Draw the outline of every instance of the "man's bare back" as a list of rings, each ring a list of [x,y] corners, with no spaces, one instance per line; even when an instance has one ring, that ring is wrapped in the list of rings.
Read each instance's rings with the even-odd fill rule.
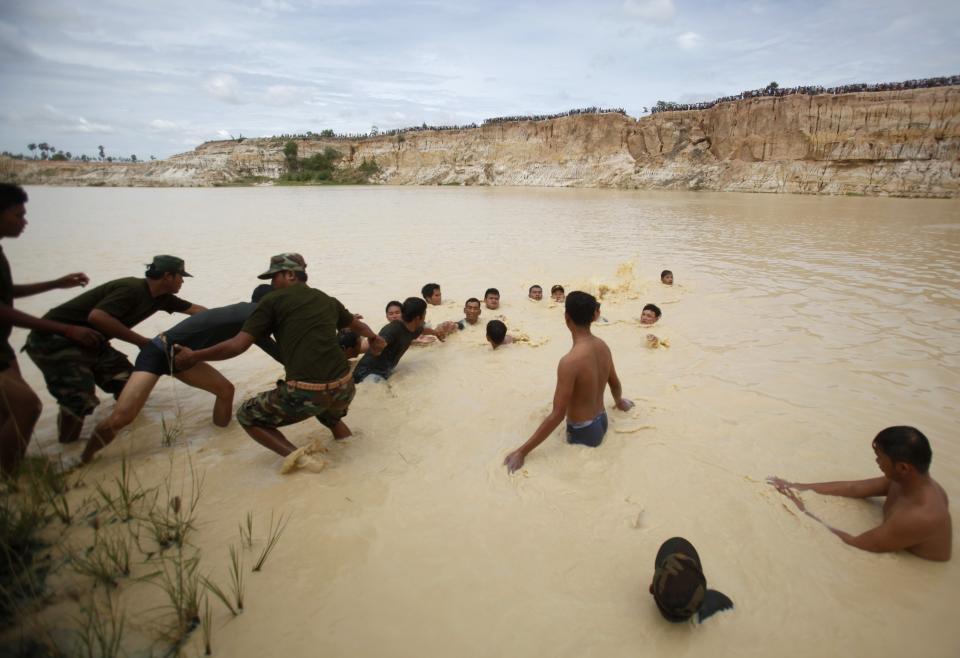
[[[892,481],[883,508],[885,524],[891,522],[898,524],[902,520],[929,529],[926,538],[905,549],[921,558],[939,561],[950,560],[952,545],[952,522],[949,512],[949,500],[945,491],[932,477],[927,484],[909,496],[898,483]]]
[[[604,410],[603,398],[613,364],[611,352],[605,342],[592,334],[589,338],[575,343],[569,352],[560,360],[559,369],[569,369],[573,378],[573,388],[566,414],[567,421],[575,423],[591,420]]]
[[[546,439],[566,417],[568,442],[595,447],[601,444],[607,429],[607,420],[603,402],[605,388],[609,384],[616,408],[626,411],[633,407],[633,402],[622,397],[622,390],[608,346],[600,339],[591,334],[590,325],[599,314],[599,306],[593,297],[581,291],[574,291],[566,299],[565,320],[573,341],[572,349],[559,362],[552,410],[529,439],[519,448],[508,454],[504,461],[511,473],[523,465],[526,455]]]

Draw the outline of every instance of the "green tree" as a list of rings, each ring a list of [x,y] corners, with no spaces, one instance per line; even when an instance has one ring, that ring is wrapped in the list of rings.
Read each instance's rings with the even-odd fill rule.
[[[335,137],[335,132],[331,129],[325,129],[321,131],[320,136],[324,138],[331,138]]]
[[[35,156],[34,151],[36,151],[37,147],[37,143],[30,143],[29,145],[28,143],[28,148],[31,152],[35,159]]]
[[[105,159],[105,151],[104,146],[100,145],[98,148],[99,157],[101,161]]]
[[[137,161],[137,156],[134,154],[132,154],[130,158],[131,162],[136,163]]]
[[[284,146],[283,150],[286,166],[288,172],[295,172],[299,170],[298,149],[298,143],[290,139]]]
[[[774,91],[778,89],[779,89],[779,84],[775,81],[773,81],[768,84],[766,89],[770,91]]]

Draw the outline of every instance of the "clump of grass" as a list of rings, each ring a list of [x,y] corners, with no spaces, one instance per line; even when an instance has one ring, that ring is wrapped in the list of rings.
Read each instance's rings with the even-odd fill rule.
[[[145,518],[146,526],[160,552],[172,546],[181,548],[186,541],[188,534],[194,530],[197,511],[203,488],[203,476],[198,474],[191,464],[190,469],[190,489],[187,495],[182,489],[180,494],[175,494],[172,489],[170,477],[165,480],[164,489],[166,504],[159,505],[155,502]]]
[[[115,476],[113,480],[116,486],[116,495],[111,494],[104,485],[99,482],[95,484],[95,489],[106,506],[118,519],[126,523],[135,517],[135,511],[138,505],[145,501],[152,490],[143,488],[138,481],[135,481],[125,455],[121,459],[120,476]]]
[[[242,553],[232,545],[229,547],[230,559],[231,588],[237,608],[241,612],[244,608],[244,598],[243,563]]]
[[[253,511],[247,511],[245,518],[245,525],[241,524],[239,527],[241,545],[245,545],[249,548],[252,548],[253,538],[252,540],[253,528]]]
[[[124,533],[116,533],[112,536],[105,537],[97,532],[93,545],[89,547],[81,554],[71,556],[69,562],[77,573],[91,577],[96,581],[108,587],[117,587],[119,577],[130,577],[130,552],[128,536]]]
[[[254,572],[259,572],[270,554],[278,542],[289,521],[289,515],[285,520],[282,513],[277,521],[276,525],[274,525],[274,517],[271,512],[271,516],[268,533],[268,537],[265,544],[255,565],[252,570]]]
[[[177,650],[200,622],[201,578],[198,571],[200,557],[196,554],[186,558],[180,550],[173,556],[164,560],[162,568],[154,576],[158,577],[156,583],[166,595],[167,603],[162,607],[169,611],[171,617],[170,630],[170,639]]]
[[[125,623],[125,613],[115,607],[112,597],[108,594],[106,598],[107,602],[106,611],[101,612],[92,595],[88,605],[82,608],[83,615],[78,621],[79,628],[76,632],[74,647],[75,655],[85,658],[114,658],[120,655]]]
[[[212,623],[212,610],[208,599],[204,596],[204,607],[201,622],[201,626],[205,650],[205,655],[209,656],[212,655],[212,645],[211,643],[213,630]]]
[[[179,409],[174,421],[168,425],[163,415],[161,413],[161,433],[162,445],[166,447],[172,446],[182,434],[183,430],[182,418]]]
[[[238,613],[237,609],[234,606],[230,598],[215,581],[212,580],[208,577],[202,577],[201,581],[204,587],[210,592],[215,595],[235,617]]]

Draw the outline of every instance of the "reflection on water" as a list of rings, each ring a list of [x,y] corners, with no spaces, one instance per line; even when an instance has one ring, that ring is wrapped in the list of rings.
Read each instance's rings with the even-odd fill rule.
[[[905,556],[869,556],[844,546],[823,529],[789,513],[761,482],[772,473],[799,480],[875,476],[870,438],[889,424],[917,424],[934,442],[933,474],[954,496],[960,492],[960,452],[954,431],[960,403],[960,203],[953,201],[572,190],[334,187],[165,190],[31,188],[27,233],[3,245],[18,281],[39,280],[82,269],[96,282],[136,274],[156,252],[181,255],[192,274],[181,295],[209,307],[246,298],[273,253],[296,250],[306,255],[310,280],[379,327],[386,301],[416,295],[426,281],[441,282],[446,305],[430,311],[430,321],[460,319],[464,299],[499,287],[507,324],[542,346],[517,345],[491,352],[477,330],[408,353],[388,387],[361,386],[347,419],[359,438],[331,447],[330,468],[321,476],[278,477],[276,460],[234,427],[222,432],[209,426],[209,397],[177,385],[161,386],[129,436],[107,450],[100,467],[106,473],[125,447],[143,460],[163,453],[153,436],[159,415],[180,400],[188,435],[205,451],[203,462],[227,533],[246,508],[292,506],[304,519],[279,546],[277,564],[321,559],[327,568],[284,573],[282,591],[258,591],[258,615],[222,638],[224,655],[268,655],[281,645],[292,655],[544,655],[634,655],[642,648],[669,655],[760,655],[787,643],[806,654],[903,655],[914,646],[902,627],[922,636],[930,655],[953,655],[960,644],[950,614],[960,575],[955,565],[929,565]],[[613,431],[599,450],[569,447],[553,436],[528,458],[526,475],[509,478],[499,462],[527,437],[550,407],[556,362],[570,344],[560,308],[524,299],[532,283],[609,291],[602,302],[607,323],[594,331],[610,343],[626,394],[640,403],[635,414],[610,414]],[[661,624],[644,591],[659,541],[683,533],[699,547],[710,581],[734,599],[738,607],[695,635]],[[245,396],[266,388],[281,374],[267,358],[254,352],[218,366]],[[828,499],[817,509],[840,527],[860,532],[877,521],[874,506]],[[647,301],[665,310],[654,332],[671,340],[669,349],[648,350],[636,319]],[[38,314],[72,294],[61,291],[18,301],[18,306]],[[54,406],[47,395],[37,441],[52,447]],[[298,445],[323,432],[305,422],[288,433]],[[141,325],[145,335],[164,329],[175,320],[160,314]],[[677,286],[660,286],[659,271],[673,269]],[[38,372],[26,361],[26,377],[42,389]],[[308,602],[292,611],[285,601]]]

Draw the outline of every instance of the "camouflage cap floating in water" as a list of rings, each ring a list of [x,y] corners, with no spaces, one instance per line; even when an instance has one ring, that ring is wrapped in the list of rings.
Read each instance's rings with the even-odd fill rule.
[[[707,591],[705,579],[698,554],[690,542],[680,537],[674,537],[662,545],[655,559],[655,572],[651,589],[657,605],[664,617],[671,621],[683,621],[688,619],[700,609]]]
[[[283,271],[305,272],[306,268],[306,264],[302,255],[295,253],[283,253],[271,257],[269,269],[257,277],[260,279],[268,279],[272,278],[274,274]]]

